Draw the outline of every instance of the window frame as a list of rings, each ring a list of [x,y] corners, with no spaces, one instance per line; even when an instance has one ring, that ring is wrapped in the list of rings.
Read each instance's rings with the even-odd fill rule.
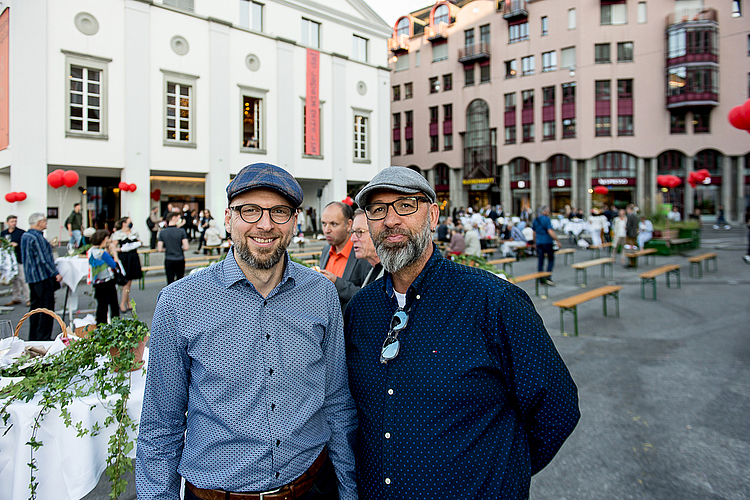
[[[429,77],[429,93],[432,94],[438,93],[440,90],[439,78],[437,76],[433,77]]]
[[[315,21],[311,19],[305,17],[301,17],[301,36],[300,44],[303,46],[320,50],[321,30],[321,22]],[[317,33],[315,34],[317,39],[314,44],[310,44],[311,29],[314,25],[317,27]]]
[[[464,75],[465,79],[464,84],[465,87],[469,86],[473,86],[476,84],[475,73],[475,64],[464,66]],[[468,75],[471,75],[471,79],[468,78]]]
[[[623,42],[617,42],[617,63],[628,62],[634,62],[634,42],[630,41]],[[627,52],[629,49],[629,58],[625,58],[628,56]]]
[[[352,59],[356,61],[365,62],[369,62],[369,39],[353,33],[352,46]],[[361,57],[360,51],[362,51],[362,47],[360,45],[364,42],[364,58]]]
[[[554,51],[550,51],[542,53],[542,60],[543,64],[542,71],[543,72],[557,71],[557,50],[552,50]]]
[[[507,79],[516,78],[518,75],[517,63],[517,59],[513,59],[505,61],[505,78]]]
[[[535,74],[535,55],[530,55],[521,58],[522,65],[521,76],[530,76]]]
[[[542,16],[541,19],[541,36],[547,36],[549,33],[549,23],[548,16]]]
[[[240,104],[241,108],[240,119],[240,153],[267,154],[266,144],[267,106],[267,99],[268,89],[256,88],[243,85],[238,85],[239,89]],[[261,100],[260,111],[260,122],[259,133],[260,137],[257,148],[247,147],[244,144],[244,103],[245,97]]]
[[[413,98],[413,82],[407,82],[405,83],[404,84],[404,100]]]
[[[479,65],[480,69],[480,84],[485,83],[489,83],[491,80],[491,66],[489,62],[484,63]]]
[[[65,56],[66,75],[65,82],[65,137],[108,140],[108,65],[112,59],[88,55],[70,51],[63,50],[61,51]],[[75,130],[70,127],[72,117],[71,108],[71,96],[70,79],[72,66],[82,67],[88,70],[100,71],[99,116],[99,132],[89,132],[82,130]],[[82,103],[83,115],[87,114],[88,103]],[[88,91],[82,93],[88,102]],[[88,121],[85,116],[81,116],[83,122]]]
[[[371,111],[358,108],[352,108],[353,116],[352,114],[353,119],[352,123],[355,127],[354,136],[354,145],[352,158],[355,163],[371,163],[371,117]],[[363,156],[357,157],[357,144],[362,144],[365,146],[359,150],[364,149]],[[365,126],[364,134],[360,131],[356,130],[358,118],[362,119],[363,123],[359,123],[360,127]],[[364,135],[364,141],[361,137],[358,140],[357,135]]]
[[[443,81],[443,91],[447,91],[452,90],[452,73],[450,73],[442,75]]]
[[[397,84],[392,86],[392,101],[401,101],[400,85],[401,84]]]
[[[594,52],[595,58],[595,64],[611,64],[611,43],[607,42],[608,43],[596,43]],[[606,51],[604,50],[606,46]]]
[[[162,94],[164,99],[162,108],[163,116],[163,124],[162,128],[163,136],[163,146],[197,148],[196,112],[197,108],[197,86],[198,76],[175,72],[162,69],[163,77],[163,87]],[[167,139],[166,135],[167,129],[167,122],[169,118],[167,111],[168,104],[167,99],[167,90],[170,83],[182,86],[190,87],[192,91],[189,97],[189,127],[188,131],[189,141],[181,141],[178,139]],[[175,126],[176,131],[181,129]]]

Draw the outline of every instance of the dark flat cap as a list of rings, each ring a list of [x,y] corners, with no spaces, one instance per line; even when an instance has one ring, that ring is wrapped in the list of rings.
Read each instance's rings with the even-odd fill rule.
[[[355,201],[360,207],[364,207],[369,201],[369,197],[376,191],[384,190],[389,191],[395,191],[400,193],[409,194],[424,193],[434,204],[436,197],[436,193],[425,178],[417,172],[407,167],[396,166],[392,166],[384,169],[375,175],[371,181],[357,194]]]
[[[267,163],[255,163],[243,167],[226,188],[227,196],[230,202],[236,196],[252,189],[261,188],[266,188],[274,190],[289,200],[295,209],[302,205],[303,198],[303,191],[301,187],[294,177],[285,170],[275,165]]]

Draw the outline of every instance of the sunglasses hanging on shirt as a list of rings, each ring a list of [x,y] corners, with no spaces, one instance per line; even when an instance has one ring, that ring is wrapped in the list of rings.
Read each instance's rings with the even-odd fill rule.
[[[408,312],[400,308],[393,314],[391,321],[390,328],[384,341],[381,349],[380,362],[384,364],[396,358],[400,350],[400,342],[398,339],[398,335],[407,325],[409,318]]]

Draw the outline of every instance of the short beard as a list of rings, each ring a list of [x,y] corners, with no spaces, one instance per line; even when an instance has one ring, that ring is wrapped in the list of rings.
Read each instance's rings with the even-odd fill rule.
[[[271,253],[252,253],[246,241],[248,234],[240,235],[236,238],[234,232],[230,229],[230,234],[232,234],[233,243],[235,255],[243,262],[250,267],[259,270],[267,270],[271,269],[281,261],[291,240],[292,231],[286,236]]]
[[[385,228],[377,237],[373,239],[377,254],[386,272],[393,274],[416,263],[422,256],[432,242],[431,225],[429,215],[420,233],[417,233],[406,230],[392,229]],[[387,236],[394,234],[403,234],[407,236],[406,242],[394,244],[388,243],[386,240]]]

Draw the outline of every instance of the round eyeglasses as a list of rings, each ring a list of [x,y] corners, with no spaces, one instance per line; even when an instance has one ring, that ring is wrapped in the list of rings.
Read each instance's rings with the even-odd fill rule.
[[[229,207],[232,210],[239,212],[240,218],[245,222],[250,224],[258,222],[262,217],[264,211],[268,211],[272,222],[279,224],[286,224],[291,218],[294,213],[294,209],[288,206],[279,205],[268,208],[264,208],[254,204],[245,204]]]
[[[380,362],[384,364],[396,358],[400,351],[400,342],[398,339],[398,335],[407,325],[409,318],[408,312],[401,309],[398,309],[392,316],[390,328],[384,341],[381,349]]]
[[[354,237],[355,235],[358,239],[362,238],[364,234],[368,234],[370,232],[366,230],[352,230],[350,231],[349,232],[350,236]]]
[[[390,203],[373,203],[365,206],[365,213],[368,220],[381,220],[386,217],[389,207],[393,207],[394,211],[401,216],[411,215],[417,212],[419,208],[419,201],[426,202],[430,202],[430,199],[423,197],[403,197],[405,198],[400,198]]]

